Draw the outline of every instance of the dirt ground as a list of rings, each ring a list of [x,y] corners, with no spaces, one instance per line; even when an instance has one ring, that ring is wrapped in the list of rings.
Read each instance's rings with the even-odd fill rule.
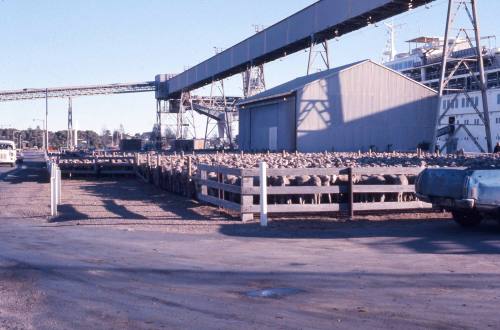
[[[137,180],[113,181],[65,181],[63,187],[63,203],[59,217],[48,223],[48,188],[39,170],[30,166],[10,172],[0,168],[0,329],[65,329],[112,328],[155,329],[159,328],[254,329],[305,329],[358,328],[364,329],[497,328],[500,320],[497,308],[500,302],[500,226],[492,221],[472,230],[464,230],[455,225],[446,214],[406,214],[359,217],[352,221],[323,217],[274,219],[268,228],[262,228],[256,223],[244,224],[219,210],[167,194]]]

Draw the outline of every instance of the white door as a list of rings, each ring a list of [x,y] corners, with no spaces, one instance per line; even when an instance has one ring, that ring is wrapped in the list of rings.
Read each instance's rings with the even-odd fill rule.
[[[272,151],[277,151],[277,127],[275,126],[271,127],[269,127],[269,150]]]

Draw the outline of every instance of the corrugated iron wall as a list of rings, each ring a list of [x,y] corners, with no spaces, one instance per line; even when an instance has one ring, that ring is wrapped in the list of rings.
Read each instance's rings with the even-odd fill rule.
[[[419,142],[431,142],[434,128],[435,109],[437,100],[435,92],[390,70],[371,62],[365,62],[335,75],[315,82],[306,86],[297,93],[297,148],[301,151],[355,151],[359,150],[366,151],[374,147],[379,151],[394,150],[415,150]]]
[[[367,151],[371,148],[379,151],[394,150],[404,151],[416,149],[419,143],[432,141],[434,127],[437,101],[436,92],[391,70],[367,60],[340,72],[325,76],[304,86],[299,86],[295,97],[277,98],[271,101],[246,104],[244,109],[240,109],[240,149],[259,151],[268,149],[270,144],[269,128],[277,126],[278,150],[298,150],[304,152],[343,151]]]

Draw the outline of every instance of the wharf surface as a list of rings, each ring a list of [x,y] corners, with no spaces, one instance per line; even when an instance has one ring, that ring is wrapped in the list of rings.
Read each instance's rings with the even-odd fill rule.
[[[26,163],[16,169],[0,167],[0,328],[74,329],[103,328],[148,329],[155,328],[255,329],[408,328],[495,328],[500,320],[497,309],[500,298],[500,227],[495,223],[487,223],[474,230],[462,230],[443,214],[414,215],[410,214],[359,218],[355,221],[338,221],[324,218],[278,219],[267,228],[260,228],[256,222],[245,224],[215,209],[166,193],[138,180],[64,180],[61,216],[47,223],[49,193],[46,175],[37,155],[28,155]],[[262,289],[284,289],[269,297],[259,297]]]

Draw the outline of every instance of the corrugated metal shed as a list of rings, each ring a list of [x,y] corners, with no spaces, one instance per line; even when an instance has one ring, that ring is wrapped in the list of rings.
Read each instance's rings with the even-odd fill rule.
[[[435,112],[436,92],[429,88],[379,64],[366,60],[304,77],[299,78],[247,99],[239,103],[240,113],[240,147],[244,150],[296,150],[310,152],[330,150],[341,151],[352,151],[374,149],[381,151],[390,150],[414,150],[420,142],[430,142],[433,136]],[[295,125],[282,125],[283,117],[289,124],[292,120]]]
[[[242,100],[238,102],[238,105],[244,105],[249,103],[253,103],[265,100],[289,95],[306,85],[319,79],[323,79],[326,77],[337,74],[343,70],[364,62],[368,60],[361,61],[331,69],[300,77],[285,83],[248,98]]]

